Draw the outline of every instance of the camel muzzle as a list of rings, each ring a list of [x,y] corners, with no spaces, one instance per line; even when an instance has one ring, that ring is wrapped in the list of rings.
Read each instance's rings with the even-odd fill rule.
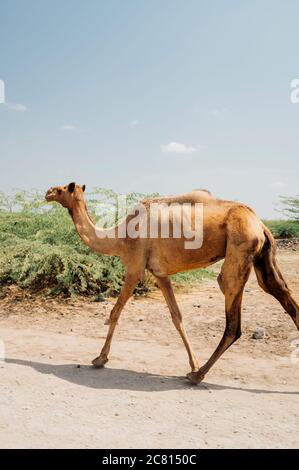
[[[46,194],[45,197],[46,201],[49,201],[47,202],[54,200],[55,192],[51,189],[49,189]]]

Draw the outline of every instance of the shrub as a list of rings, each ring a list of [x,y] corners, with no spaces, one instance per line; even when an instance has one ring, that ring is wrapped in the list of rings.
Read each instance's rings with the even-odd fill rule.
[[[299,223],[295,221],[281,220],[279,221],[266,221],[265,223],[269,228],[273,234],[275,238],[290,238],[299,237]]]
[[[294,197],[290,197],[282,196],[280,198],[283,205],[283,208],[281,212],[282,212],[290,219],[299,223],[299,197],[298,195]]]

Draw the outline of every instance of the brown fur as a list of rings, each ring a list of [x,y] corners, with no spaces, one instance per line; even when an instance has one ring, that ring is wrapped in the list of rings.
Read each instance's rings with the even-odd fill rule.
[[[197,249],[186,249],[184,245],[185,237],[175,238],[109,238],[110,229],[101,230],[95,227],[88,214],[83,193],[86,188],[72,183],[70,185],[52,188],[47,192],[46,199],[50,201],[57,201],[69,210],[79,235],[92,250],[101,253],[120,256],[126,270],[126,277],[119,297],[110,314],[108,335],[100,354],[92,363],[97,367],[101,367],[107,362],[114,330],[122,310],[146,268],[154,275],[168,305],[174,325],[181,336],[188,354],[191,371],[188,377],[194,384],[200,382],[212,366],[228,347],[241,336],[241,307],[243,291],[253,266],[260,286],[279,301],[299,329],[299,307],[292,295],[277,265],[275,257],[276,248],[274,239],[269,231],[262,223],[252,209],[241,203],[215,199],[207,190],[198,190],[176,197],[172,196],[143,201],[147,211],[151,202],[157,202],[181,204],[188,202],[192,204],[203,203],[204,207],[203,218],[203,245]],[[182,271],[209,266],[220,259],[224,261],[218,280],[219,286],[225,297],[226,327],[220,343],[208,361],[200,369],[185,330],[182,317],[173,292],[169,275]],[[132,219],[131,215],[116,228],[116,234],[123,224]],[[101,232],[106,237],[98,237],[96,230]]]

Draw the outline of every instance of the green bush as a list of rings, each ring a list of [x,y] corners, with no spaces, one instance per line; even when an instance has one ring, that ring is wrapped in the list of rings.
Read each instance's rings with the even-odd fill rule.
[[[296,196],[292,197],[287,196],[289,197],[281,196],[280,198],[283,205],[283,209],[280,211],[283,213],[291,220],[296,221],[299,223],[299,195]]]
[[[299,222],[295,221],[285,220],[280,220],[274,221],[276,220],[272,221],[265,221],[265,223],[271,231],[273,234],[275,238],[290,238],[299,237]]]
[[[36,291],[46,289],[54,294],[63,293],[67,295],[84,294],[95,294],[102,291],[108,294],[115,294],[119,291],[123,278],[123,268],[118,258],[101,256],[91,251],[82,243],[71,224],[69,217],[63,222],[61,217],[55,211],[49,213],[36,215],[28,214],[16,214],[0,215],[1,232],[0,237],[1,248],[0,259],[0,284],[13,284]]]

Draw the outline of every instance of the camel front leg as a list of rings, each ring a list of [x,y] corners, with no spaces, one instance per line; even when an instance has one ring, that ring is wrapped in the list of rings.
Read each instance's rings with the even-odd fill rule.
[[[98,368],[103,367],[106,362],[107,364],[112,339],[116,325],[124,306],[132,294],[135,287],[137,283],[140,279],[141,275],[135,273],[133,274],[127,274],[119,296],[116,303],[113,308],[110,315],[109,324],[109,328],[105,343],[101,351],[99,356],[95,358],[92,362],[93,365]]]
[[[156,277],[157,282],[164,296],[169,309],[171,314],[172,320],[182,339],[188,354],[190,366],[193,373],[199,369],[199,365],[196,357],[193,351],[189,340],[187,336],[183,322],[182,316],[175,298],[173,291],[171,282],[169,278],[167,277],[162,278]]]

